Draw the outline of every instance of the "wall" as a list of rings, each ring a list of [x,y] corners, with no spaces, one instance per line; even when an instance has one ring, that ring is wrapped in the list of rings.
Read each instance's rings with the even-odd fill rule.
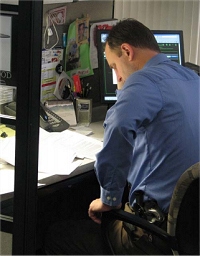
[[[46,16],[48,12],[49,11],[55,8],[63,6],[67,6],[66,23],[65,25],[55,25],[59,38],[59,42],[57,46],[62,46],[62,33],[67,33],[69,25],[77,18],[81,18],[86,16],[87,14],[89,17],[91,22],[92,21],[104,19],[111,19],[113,14],[113,2],[112,0],[104,1],[98,0],[96,1],[85,1],[69,3],[63,4],[65,3],[55,4],[45,4],[43,7],[43,33],[44,33],[46,25],[46,20],[47,20]],[[53,34],[51,38],[50,36],[50,41],[48,47],[51,47],[56,41],[56,36],[55,31],[53,27],[51,27],[53,32]],[[44,45],[44,36],[43,38],[43,47]]]
[[[69,23],[73,21],[77,18],[79,18],[83,15],[89,14],[91,20],[98,20],[112,17],[112,11],[113,1],[111,0],[97,0],[95,1],[80,1],[72,3],[68,3],[64,4],[65,3],[57,4],[47,4],[43,6],[43,12],[44,14],[48,11],[54,8],[67,5],[67,19],[66,23]],[[45,21],[45,19],[43,24],[44,26]]]
[[[136,19],[143,23],[148,27],[153,30],[165,29],[168,30],[183,30],[184,40],[185,57],[185,61],[188,61],[200,65],[200,0],[130,0],[115,0],[114,17],[118,19],[128,18],[131,17]]]

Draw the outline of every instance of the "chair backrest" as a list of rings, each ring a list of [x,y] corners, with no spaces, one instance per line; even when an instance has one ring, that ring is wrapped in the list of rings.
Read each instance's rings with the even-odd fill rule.
[[[186,170],[182,175],[178,181],[173,193],[171,201],[169,210],[168,219],[167,230],[169,234],[176,237],[178,245],[178,251],[179,255],[199,255],[199,182],[200,162],[195,164]]]

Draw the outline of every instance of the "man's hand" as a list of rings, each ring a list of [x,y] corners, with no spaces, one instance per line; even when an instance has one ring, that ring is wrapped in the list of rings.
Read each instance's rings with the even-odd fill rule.
[[[91,202],[91,203],[88,210],[88,214],[91,219],[95,222],[99,224],[101,224],[101,213],[107,211],[109,211],[113,209],[119,209],[121,207],[121,203],[119,206],[115,206],[115,207],[107,205],[103,203],[102,202],[100,198],[98,199],[97,199]]]

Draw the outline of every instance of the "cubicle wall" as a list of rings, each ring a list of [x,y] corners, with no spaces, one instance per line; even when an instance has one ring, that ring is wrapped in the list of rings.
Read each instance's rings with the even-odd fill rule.
[[[45,4],[43,7],[43,35],[45,31],[47,18],[46,19],[46,14],[51,10],[58,7],[67,6],[66,13],[66,23],[63,25],[55,25],[59,37],[59,41],[57,46],[62,46],[62,34],[68,32],[69,25],[77,18],[82,18],[88,15],[91,23],[102,20],[109,20],[113,18],[113,14],[114,0],[94,0],[92,1],[80,1],[68,3],[50,4]],[[90,97],[93,99],[93,106],[99,106],[100,102],[99,74],[98,69],[94,69],[94,75],[84,78],[85,85],[87,82],[93,87],[90,93]],[[48,46],[50,47],[55,44],[56,40],[57,40],[55,30],[52,26],[53,35],[49,38],[49,42]],[[43,45],[47,46],[43,36]]]

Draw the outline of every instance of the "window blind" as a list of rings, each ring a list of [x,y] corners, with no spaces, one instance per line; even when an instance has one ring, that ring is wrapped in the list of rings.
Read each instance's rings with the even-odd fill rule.
[[[185,61],[191,62],[200,66],[200,1],[198,0],[115,0],[114,13],[114,17],[120,20],[126,18],[134,18],[138,20],[144,24],[148,27],[153,30],[157,30],[161,29],[168,30],[183,30],[184,43]]]

